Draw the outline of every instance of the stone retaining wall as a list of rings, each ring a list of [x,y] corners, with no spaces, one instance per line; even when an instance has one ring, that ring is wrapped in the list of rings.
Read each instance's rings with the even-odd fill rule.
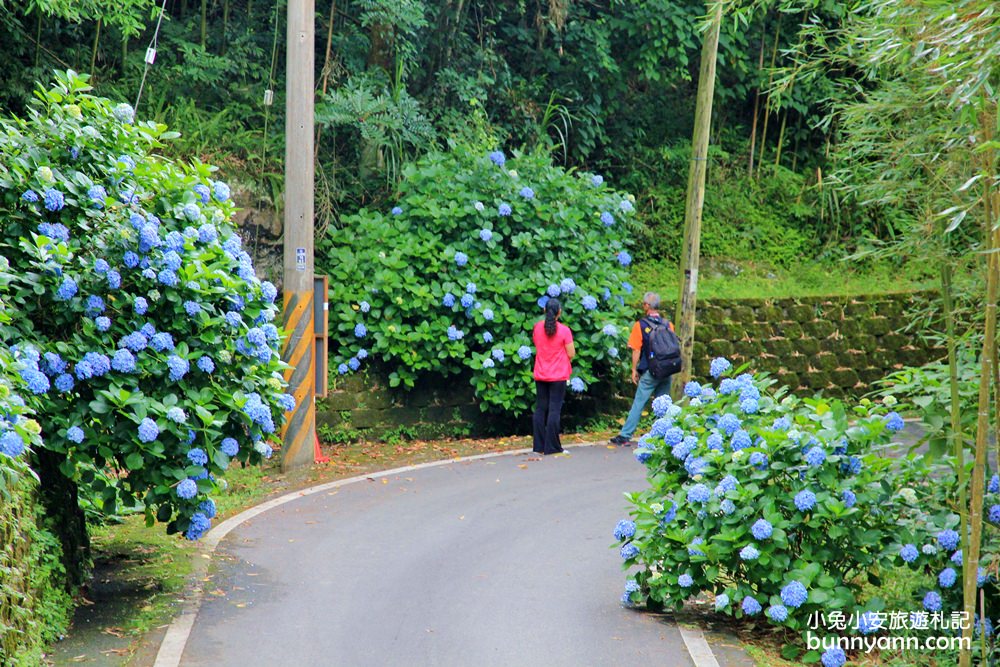
[[[801,395],[824,394],[861,396],[872,388],[872,383],[897,368],[922,364],[945,353],[930,346],[916,333],[904,332],[912,316],[936,298],[935,293],[902,293],[852,297],[810,297],[786,299],[716,300],[699,302],[694,357],[694,378],[707,378],[710,359],[723,355],[738,365],[748,361],[755,372],[766,371]],[[529,425],[526,416],[506,420],[490,417],[488,423],[474,400],[468,381],[458,377],[421,383],[408,393],[389,389],[385,381],[366,374],[337,379],[337,388],[319,402],[317,421],[327,439],[337,433],[346,438],[359,432],[385,435],[394,433],[414,437],[434,437],[504,431],[522,431]],[[586,419],[603,414],[622,416],[631,399],[631,384],[624,381],[594,386],[585,398],[571,398],[564,411],[567,427],[574,427]],[[664,311],[674,312],[669,304]]]

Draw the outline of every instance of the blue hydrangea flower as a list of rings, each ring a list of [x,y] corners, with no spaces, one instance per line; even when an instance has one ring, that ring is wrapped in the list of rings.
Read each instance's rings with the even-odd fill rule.
[[[160,352],[173,350],[175,346],[172,335],[166,332],[157,332],[150,338],[150,346],[156,351]]]
[[[75,383],[73,376],[67,373],[63,373],[56,377],[54,384],[57,390],[63,393],[71,391]]]
[[[800,581],[792,581],[781,589],[781,598],[783,603],[787,606],[793,608],[797,608],[806,602],[808,598],[808,592],[805,586]]]
[[[115,352],[111,361],[111,367],[116,371],[123,373],[131,373],[136,371],[136,360],[132,352],[127,349],[120,349]]]
[[[684,430],[676,426],[667,430],[664,434],[664,441],[667,446],[672,446],[682,442],[684,439]]]
[[[27,190],[21,194],[21,199],[24,201],[30,203],[34,203],[39,201],[39,197],[37,193],[32,190]]]
[[[501,167],[505,166],[506,159],[504,153],[498,150],[489,153],[489,158],[496,166]]]
[[[104,311],[106,306],[104,301],[100,296],[94,295],[90,295],[87,299],[85,305],[85,314],[92,317],[98,315]]]
[[[796,494],[794,501],[795,506],[801,511],[804,512],[808,511],[814,508],[816,503],[816,496],[812,491],[805,489]]]
[[[191,479],[185,479],[179,483],[176,489],[176,493],[179,498],[186,499],[190,499],[197,495],[198,490],[196,482]]]
[[[701,387],[699,383],[694,381],[690,381],[684,386],[684,391],[685,395],[691,398],[694,398],[699,396],[701,392]]]
[[[518,348],[517,353],[522,360],[526,360],[532,356],[531,350],[527,345],[523,345]]]
[[[193,448],[187,452],[187,457],[192,464],[202,466],[206,465],[208,461],[208,455],[200,448]]]
[[[653,453],[653,450],[645,447],[638,447],[635,451],[634,455],[636,459],[639,463],[645,464],[651,457]]]
[[[773,527],[766,519],[760,519],[755,522],[751,528],[751,533],[758,541],[769,539],[773,533]]]
[[[44,205],[47,210],[51,212],[55,212],[60,210],[64,207],[65,201],[63,193],[61,191],[51,188],[49,188],[44,191],[43,195]]]
[[[487,308],[482,311],[484,320],[491,321],[494,319],[494,313],[491,309]]]
[[[963,557],[962,550],[957,550],[951,555],[950,561],[955,564],[960,566],[963,565]],[[935,548],[933,544],[928,544],[921,548],[926,554],[931,555],[937,552],[936,546]]]
[[[171,355],[167,360],[167,365],[169,369],[169,378],[173,381],[180,381],[189,370],[189,362],[185,359],[177,355]]]
[[[534,191],[529,187],[525,186],[519,192],[520,196],[527,200],[533,199],[535,195]]]
[[[98,208],[102,208],[105,203],[107,195],[106,189],[100,185],[94,185],[88,189],[87,195],[94,207]]]
[[[590,178],[592,186],[596,187],[600,186],[605,181],[601,175],[594,175]]]
[[[740,557],[742,560],[749,561],[756,560],[760,555],[759,550],[753,545],[746,545],[740,552]]]
[[[636,531],[636,525],[632,520],[622,519],[616,525],[614,532],[614,536],[616,540],[621,541],[633,537]]]
[[[732,365],[730,361],[722,357],[717,357],[710,362],[710,375],[714,378],[718,378],[731,368]]]
[[[788,609],[783,605],[777,604],[779,605],[773,605],[768,609],[767,614],[773,621],[780,623],[785,621],[788,616]]]
[[[450,340],[455,341],[460,339],[464,336],[464,332],[458,329],[454,325],[450,325],[447,331],[447,335]]]
[[[748,595],[743,599],[741,607],[745,615],[752,616],[758,614],[763,610],[759,602],[751,596]]]
[[[696,439],[693,443],[689,438],[684,438],[680,441],[673,445],[671,452],[674,458],[680,461],[686,461],[694,448],[696,444]],[[668,429],[668,433],[673,430],[674,429]],[[673,440],[673,436],[669,439]],[[669,445],[671,443],[665,443]]]
[[[210,200],[210,190],[206,185],[202,184],[197,184],[193,187],[193,191],[203,204],[208,204]]]
[[[847,658],[843,649],[839,647],[833,647],[826,649],[822,655],[821,660],[823,667],[843,667],[846,663]]]
[[[591,311],[596,309],[598,305],[596,298],[590,295],[586,295],[581,299],[581,303],[585,310]]]
[[[822,448],[818,447],[812,447],[805,455],[805,460],[810,466],[817,467],[823,464],[826,459],[826,455]]]
[[[449,308],[453,307],[455,303],[455,296],[450,293],[446,293],[442,300],[442,305]]]
[[[194,301],[188,300],[184,302],[183,306],[185,310],[189,317],[193,317],[200,313],[202,309],[201,305]]]
[[[68,228],[64,225],[60,223],[53,223],[43,222],[38,225],[38,233],[56,242],[64,242],[68,241],[70,236]]]
[[[1000,504],[994,504],[989,507],[988,514],[988,521],[995,524],[1000,524]]]
[[[626,582],[623,595],[621,599],[622,604],[627,605],[627,606],[632,604],[632,595],[640,591],[639,584],[634,579],[630,579]]]
[[[724,593],[717,596],[715,600],[715,608],[718,612],[722,610],[729,606],[730,602],[729,596]]]
[[[141,442],[147,443],[155,441],[159,434],[159,429],[155,421],[148,417],[143,419],[138,428],[138,435]]]
[[[213,193],[216,199],[221,202],[227,201],[231,195],[230,187],[225,183],[221,181],[217,181],[213,183]]]
[[[403,210],[400,206],[396,206],[391,209],[391,214],[394,216],[398,216],[402,214]]]
[[[581,393],[586,390],[586,385],[582,379],[577,377],[570,380],[570,389],[577,393]]]
[[[716,490],[717,495],[723,495],[727,492],[735,490],[738,485],[738,480],[732,475],[726,475],[719,483]]]
[[[1000,475],[994,474],[989,481],[987,489],[989,493],[1000,493]]]
[[[57,299],[66,301],[75,296],[78,290],[76,282],[72,278],[68,277],[64,277],[63,281],[57,291],[56,295]]]
[[[857,498],[855,493],[849,489],[842,492],[842,500],[844,504],[847,508],[853,507],[856,503]]]
[[[914,544],[906,544],[901,548],[900,553],[901,558],[907,563],[912,563],[918,558],[919,554]]]
[[[883,623],[882,619],[877,612],[868,610],[864,612],[857,617],[856,627],[862,635],[867,635],[875,633],[883,627]]]
[[[684,466],[689,476],[694,477],[704,474],[708,464],[702,457],[690,456],[685,461]]]
[[[175,406],[168,409],[165,416],[169,420],[179,424],[187,423],[187,416],[182,408]],[[197,465],[204,465],[204,463],[200,463]]]
[[[894,411],[887,414],[884,418],[885,428],[891,431],[900,431],[904,429],[905,425],[904,421],[897,412]]]
[[[661,417],[665,414],[672,403],[671,397],[667,394],[655,397],[652,403],[652,408],[655,416]]]
[[[602,329],[603,334],[609,336],[617,336],[618,332],[617,328],[612,324],[606,324]]]
[[[67,362],[57,353],[51,352],[46,352],[43,356],[42,369],[49,375],[57,375],[64,372],[68,366]]]
[[[938,583],[943,588],[949,588],[954,585],[957,579],[957,573],[953,568],[949,567],[941,571],[938,577]]]
[[[851,456],[840,464],[840,471],[848,475],[855,475],[861,472],[863,466],[862,461],[857,457]]]
[[[498,215],[502,217],[509,217],[512,213],[512,209],[510,205],[506,203],[501,203],[498,207]]]
[[[736,507],[734,502],[728,498],[723,500],[720,504],[720,508],[723,514],[728,516],[732,514],[736,511]]]
[[[686,573],[678,576],[678,585],[684,588],[688,588],[693,586],[694,582],[692,576]]]
[[[94,261],[94,272],[100,275],[104,275],[110,268],[110,266],[108,262],[102,258],[100,258]]]
[[[933,612],[941,611],[942,605],[942,600],[940,594],[935,591],[929,591],[925,596],[922,603],[925,610]]]
[[[67,439],[75,443],[80,444],[84,439],[84,431],[78,426],[73,426],[67,429],[66,435]]]
[[[198,241],[204,244],[214,243],[218,238],[218,231],[215,226],[209,223],[207,223],[200,226],[198,230]]]
[[[740,407],[741,411],[745,414],[756,414],[759,410],[759,401],[752,399],[748,398],[740,401]]]
[[[488,242],[492,239],[493,235],[492,231],[488,229],[480,229],[479,232],[479,237],[483,242]]]
[[[623,212],[628,213],[634,210],[633,205],[629,199],[624,199],[620,202],[619,207]]]
[[[613,215],[609,212],[601,212],[600,219],[604,226],[609,227],[613,225],[615,221]]]
[[[539,308],[543,309],[545,308],[550,297],[547,295],[542,295],[536,302]]]
[[[223,439],[220,446],[221,451],[226,455],[230,457],[236,456],[239,450],[239,446],[237,442],[234,438],[228,437]]]
[[[688,547],[688,551],[689,555],[694,556],[705,556],[705,553],[697,546],[704,543],[704,538],[699,536],[692,539],[691,543]]]
[[[458,266],[465,266],[468,262],[468,257],[465,253],[461,252],[456,252],[454,256],[454,260]]]
[[[363,323],[358,323],[354,328],[354,334],[356,338],[364,338],[367,334],[367,329]]]
[[[215,366],[214,362],[211,357],[204,355],[197,360],[196,364],[199,369],[203,372],[207,373],[211,373],[215,371]]]
[[[553,297],[558,297],[563,292],[560,286],[556,284],[552,284],[548,286],[547,291],[548,296]]]
[[[724,413],[718,420],[718,427],[728,435],[734,434],[740,427],[742,423],[740,419],[737,416],[730,413]]]
[[[633,287],[630,283],[626,282],[622,282],[621,285],[623,290],[628,294],[632,294],[634,289]]]
[[[623,560],[628,560],[634,558],[639,555],[640,550],[637,546],[632,543],[629,543],[622,546],[620,550],[620,555]]]
[[[733,434],[730,443],[730,445],[733,451],[738,451],[752,446],[752,442],[749,434],[744,430],[740,429]]]
[[[707,503],[711,497],[711,491],[707,485],[699,483],[692,486],[687,492],[687,499],[689,503]]]
[[[955,530],[945,530],[938,533],[937,539],[942,548],[949,551],[956,549],[960,541],[960,536]]]

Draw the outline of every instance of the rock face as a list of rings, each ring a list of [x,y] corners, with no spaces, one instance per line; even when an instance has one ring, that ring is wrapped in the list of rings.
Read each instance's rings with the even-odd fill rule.
[[[242,189],[234,191],[234,200],[239,208],[231,221],[239,229],[243,242],[243,247],[252,257],[257,276],[263,280],[269,280],[281,290],[283,273],[283,221],[281,212],[261,202],[259,198],[251,192]]]

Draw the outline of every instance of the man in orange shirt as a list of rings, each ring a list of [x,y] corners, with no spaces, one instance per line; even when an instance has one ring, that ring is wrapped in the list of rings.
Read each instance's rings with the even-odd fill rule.
[[[612,444],[626,446],[635,444],[631,439],[640,422],[642,412],[650,400],[670,392],[671,376],[658,379],[653,377],[648,368],[648,336],[652,328],[651,322],[662,322],[659,311],[660,299],[656,293],[646,292],[643,297],[644,316],[633,325],[627,344],[632,351],[632,360],[631,379],[637,387],[633,403],[627,418],[619,434],[609,439]],[[673,324],[668,322],[668,326],[673,330]]]

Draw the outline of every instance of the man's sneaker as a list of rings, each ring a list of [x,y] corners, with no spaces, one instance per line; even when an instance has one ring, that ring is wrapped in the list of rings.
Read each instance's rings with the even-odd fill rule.
[[[629,438],[627,438],[619,434],[611,438],[610,439],[610,443],[617,446],[621,446],[625,445],[629,442]]]

